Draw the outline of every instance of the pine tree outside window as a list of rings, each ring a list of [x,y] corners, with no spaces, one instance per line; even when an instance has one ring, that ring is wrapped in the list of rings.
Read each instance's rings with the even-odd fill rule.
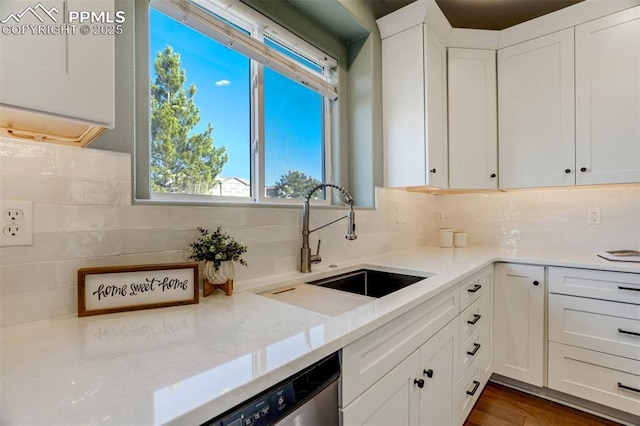
[[[210,0],[152,0],[149,16],[150,40],[150,101],[151,141],[150,176],[151,198],[159,200],[205,200],[269,202],[286,202],[304,197],[310,189],[330,177],[330,108],[336,97],[332,71],[336,62],[265,18],[247,10],[236,0],[220,3]],[[328,203],[323,193],[319,191],[313,197]]]

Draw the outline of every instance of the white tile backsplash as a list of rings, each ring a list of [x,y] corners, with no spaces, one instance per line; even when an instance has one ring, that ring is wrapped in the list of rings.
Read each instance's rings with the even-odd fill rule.
[[[290,207],[131,205],[131,165],[129,155],[95,150],[0,139],[0,199],[32,200],[34,204],[34,246],[0,248],[0,324],[4,326],[77,312],[77,269],[85,267],[177,262],[186,260],[186,246],[197,237],[197,225],[212,229],[221,224],[228,233],[250,246],[246,258],[250,267],[236,266],[236,290],[242,290],[242,281],[297,270],[301,240],[301,203]],[[427,242],[436,229],[427,222],[435,215],[434,196],[380,188],[378,192],[378,209],[356,209],[358,240],[351,242],[344,240],[345,223],[341,222],[312,234],[312,245],[321,237],[323,262],[332,263],[378,254],[391,249],[404,248]],[[321,225],[344,214],[344,209],[311,208],[311,226]],[[409,210],[409,224],[396,225],[396,209],[400,206]]]
[[[236,267],[236,290],[241,291],[243,281],[297,270],[301,240],[301,204],[290,207],[131,205],[131,165],[129,155],[102,151],[0,139],[0,198],[34,201],[34,246],[0,248],[0,326],[54,317],[77,312],[77,269],[85,267],[177,262],[186,260],[186,247],[197,235],[197,225],[212,229],[219,225],[250,247],[246,257],[250,267]],[[467,231],[469,244],[518,248],[598,250],[622,248],[640,249],[640,185],[466,194],[434,195],[379,188],[376,193],[377,209],[356,209],[357,241],[344,240],[345,224],[341,222],[313,233],[311,245],[321,238],[323,263],[329,264],[422,245],[436,245],[438,228],[444,225]],[[344,215],[344,209],[312,207],[311,216],[312,228]],[[587,225],[588,207],[601,207],[602,226]],[[409,223],[397,224],[397,208],[408,210]],[[435,222],[436,210],[445,211],[446,223]]]
[[[608,186],[577,187],[562,189],[532,190],[492,193],[436,195],[437,210],[445,211],[446,222],[438,225],[467,231],[470,245],[484,245],[508,248],[594,251],[617,249],[640,249],[640,185],[622,185],[615,187]],[[592,207],[600,207],[602,211],[602,225],[589,225],[587,221],[587,210]]]

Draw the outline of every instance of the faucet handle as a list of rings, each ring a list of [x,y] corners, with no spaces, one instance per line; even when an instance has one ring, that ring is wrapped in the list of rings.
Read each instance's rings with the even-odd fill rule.
[[[317,250],[315,255],[311,255],[310,260],[311,263],[320,263],[322,260],[320,253],[321,240],[319,239],[318,238]]]

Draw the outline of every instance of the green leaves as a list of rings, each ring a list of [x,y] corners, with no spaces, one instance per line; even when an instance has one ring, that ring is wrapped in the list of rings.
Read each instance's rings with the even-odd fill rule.
[[[196,241],[189,245],[189,259],[197,261],[213,261],[217,271],[222,261],[230,260],[238,263],[244,266],[248,266],[242,255],[247,252],[247,246],[238,242],[226,233],[222,232],[221,227],[219,227],[212,233],[202,227],[198,227],[200,234]]]
[[[214,148],[213,125],[209,122],[206,131],[192,135],[192,130],[200,121],[200,113],[194,101],[197,90],[193,83],[186,90],[184,86],[187,79],[186,72],[181,66],[180,55],[174,52],[172,46],[168,46],[158,54],[154,62],[156,78],[151,87],[151,191],[160,192],[198,194],[209,194],[216,184],[217,178],[229,158],[224,147]]]
[[[322,183],[320,181],[299,171],[293,171],[289,170],[287,174],[283,175],[275,185],[267,190],[268,197],[287,198],[304,198],[312,188]],[[317,196],[312,198],[318,198]]]

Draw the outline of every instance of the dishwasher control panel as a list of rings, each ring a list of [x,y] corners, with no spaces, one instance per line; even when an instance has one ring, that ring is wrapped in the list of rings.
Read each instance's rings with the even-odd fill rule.
[[[332,419],[329,424],[337,424],[338,414],[338,390],[337,383],[340,373],[340,365],[338,353],[333,354],[313,364],[264,391],[214,418],[204,422],[201,426],[265,426],[285,422],[292,416],[305,416],[309,414],[322,416],[321,420],[301,420],[305,424],[322,424],[328,419]],[[307,405],[309,409],[304,410]]]
[[[289,382],[280,387],[272,390],[267,394],[259,398],[244,406],[222,419],[219,424],[222,426],[260,426],[272,424],[277,419],[285,412],[295,405],[296,399],[293,383]]]

